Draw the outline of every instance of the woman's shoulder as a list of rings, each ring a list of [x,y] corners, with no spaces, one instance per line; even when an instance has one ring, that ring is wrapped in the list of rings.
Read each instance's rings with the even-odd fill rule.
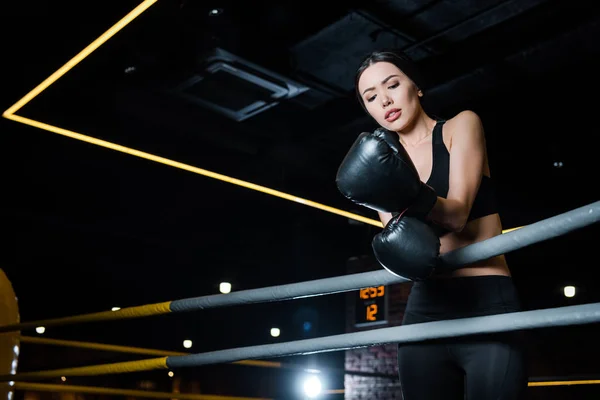
[[[482,122],[480,117],[475,111],[467,109],[459,112],[452,117],[446,120],[446,124],[453,126],[481,126]]]
[[[483,129],[482,121],[479,115],[475,111],[469,110],[463,110],[452,117],[446,120],[445,125],[447,128],[444,137],[447,133],[448,138],[450,141],[455,137],[460,135],[462,137],[470,137],[474,139],[483,137],[484,134]]]

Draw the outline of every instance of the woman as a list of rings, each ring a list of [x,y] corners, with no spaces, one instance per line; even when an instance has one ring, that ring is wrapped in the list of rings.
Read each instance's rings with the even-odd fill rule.
[[[401,53],[383,51],[370,54],[361,64],[356,74],[356,92],[362,106],[381,127],[398,134],[400,142],[416,168],[421,181],[434,189],[437,199],[426,219],[440,228],[440,254],[501,234],[502,228],[492,190],[482,121],[474,111],[463,111],[445,121],[433,118],[422,109],[421,100],[423,93],[414,64]],[[523,396],[527,383],[524,353],[518,333],[505,334],[401,345],[398,350],[399,375],[404,399],[466,399],[484,400],[517,399]],[[504,256],[498,256],[451,272],[437,273],[425,280],[413,283],[402,324],[408,324],[520,311],[520,303]],[[391,213],[378,212],[384,227],[392,217]]]

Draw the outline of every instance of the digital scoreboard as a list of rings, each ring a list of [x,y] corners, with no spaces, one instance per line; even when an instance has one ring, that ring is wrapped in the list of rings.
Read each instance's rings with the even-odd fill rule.
[[[376,287],[364,288],[355,293],[356,299],[355,308],[356,312],[355,319],[355,326],[362,327],[371,325],[384,324],[388,322],[387,307],[387,291],[385,286],[378,286]]]

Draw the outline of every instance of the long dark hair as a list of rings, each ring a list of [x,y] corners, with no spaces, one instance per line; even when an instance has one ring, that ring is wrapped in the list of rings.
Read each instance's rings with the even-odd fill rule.
[[[367,55],[360,64],[355,76],[355,88],[357,99],[366,112],[366,108],[358,87],[358,83],[361,76],[365,69],[378,62],[388,62],[396,66],[407,76],[411,79],[420,90],[423,90],[425,83],[424,79],[412,59],[409,58],[406,54],[401,51],[392,49],[390,50],[383,50],[375,51]]]

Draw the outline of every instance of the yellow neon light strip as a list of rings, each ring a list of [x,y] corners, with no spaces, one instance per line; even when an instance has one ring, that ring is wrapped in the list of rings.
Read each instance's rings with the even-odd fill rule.
[[[226,182],[313,207],[377,226],[382,227],[381,222],[347,212],[315,202],[255,184],[230,177],[147,153],[71,131],[30,119],[15,115],[16,112],[65,74],[142,13],[158,0],[145,0],[127,15],[110,28],[74,57],[2,114],[5,118],[41,129],[107,148],[175,167]]]
[[[172,160],[95,138],[54,126],[16,115],[5,115],[6,118],[28,125],[75,139],[121,152],[191,172],[208,177],[271,195],[336,214],[359,221],[380,227],[384,227],[381,222],[335,208],[273,189],[217,173]]]
[[[3,116],[7,118],[12,115],[55,82],[94,51],[122,29],[157,1],[158,0],[145,0],[119,21],[100,36],[89,45],[30,92],[11,107],[4,112]]]
[[[260,398],[242,397],[202,394],[195,394],[162,392],[158,392],[142,390],[136,390],[113,388],[67,385],[17,382],[13,385],[16,390],[21,390],[40,391],[45,392],[98,394],[111,395],[133,397],[166,399],[195,400],[273,400],[266,398]]]
[[[6,118],[41,129],[82,141],[160,163],[239,186],[264,193],[298,203],[319,209],[382,228],[383,224],[380,221],[368,218],[332,207],[296,196],[252,183],[203,169],[131,148],[88,136],[23,117],[15,115],[5,116]],[[514,228],[510,230],[520,229]]]
[[[158,0],[144,0],[144,1],[74,57],[16,103],[3,113],[3,117],[27,125],[89,143],[170,166],[229,183],[305,205],[375,226],[383,228],[383,225],[380,221],[358,215],[306,199],[259,185],[234,178],[165,158],[92,137],[20,116],[15,115],[16,112],[46,89],[132,21],[154,4]]]

